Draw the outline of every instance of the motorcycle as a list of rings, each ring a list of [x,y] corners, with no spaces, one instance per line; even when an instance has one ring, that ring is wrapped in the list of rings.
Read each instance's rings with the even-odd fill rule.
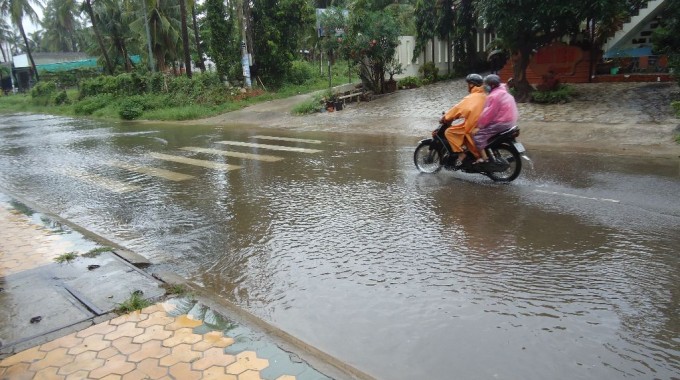
[[[453,124],[449,123],[441,124],[432,133],[432,138],[424,139],[420,141],[414,152],[414,162],[419,171],[430,174],[438,172],[443,167],[449,170],[483,174],[497,182],[511,182],[519,176],[522,168],[522,158],[530,161],[525,148],[517,139],[520,133],[519,127],[515,126],[492,137],[489,144],[485,150],[490,160],[484,163],[474,163],[476,159],[471,152],[466,151],[465,156],[460,165],[456,165],[458,154],[452,151],[443,133]]]

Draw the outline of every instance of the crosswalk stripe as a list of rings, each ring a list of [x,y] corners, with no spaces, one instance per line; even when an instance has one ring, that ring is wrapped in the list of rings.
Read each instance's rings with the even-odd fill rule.
[[[251,143],[236,141],[217,141],[216,143],[227,145],[239,146],[252,147],[273,150],[288,151],[304,153],[317,153],[322,151],[320,150],[303,148],[291,147],[274,145]]]
[[[104,188],[116,193],[123,193],[140,190],[139,186],[104,177],[97,174],[89,173],[75,169],[67,169],[61,171],[63,174],[75,179],[100,187]]]
[[[294,142],[298,142],[316,144],[320,144],[323,142],[319,140],[304,139],[296,138],[289,138],[272,136],[256,135],[255,136],[251,136],[251,138],[267,140],[274,140],[281,141]]]
[[[121,168],[130,171],[151,176],[158,177],[173,181],[181,181],[191,179],[195,176],[175,172],[159,168],[142,166],[134,165],[128,163],[117,161],[112,161],[112,162],[105,163],[111,166]]]
[[[209,161],[194,159],[178,156],[169,155],[158,153],[153,152],[149,155],[157,159],[174,162],[203,167],[212,169],[223,170],[229,171],[230,170],[240,169],[240,166],[232,165],[221,163],[217,163]]]
[[[273,162],[282,160],[284,158],[275,156],[267,155],[252,154],[214,149],[194,147],[183,147],[179,149],[183,150],[201,153],[216,154],[231,157],[249,159],[262,161]]]

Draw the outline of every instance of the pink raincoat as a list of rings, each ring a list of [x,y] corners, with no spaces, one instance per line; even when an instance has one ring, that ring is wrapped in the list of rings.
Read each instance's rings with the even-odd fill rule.
[[[516,103],[514,98],[507,90],[506,86],[502,84],[491,91],[487,98],[482,112],[478,120],[478,124],[479,131],[473,136],[478,149],[484,149],[488,144],[488,140],[495,135],[508,129],[516,124],[519,115]]]

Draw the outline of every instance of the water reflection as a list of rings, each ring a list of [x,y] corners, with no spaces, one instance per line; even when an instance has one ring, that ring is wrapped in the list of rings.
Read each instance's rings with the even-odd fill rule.
[[[2,186],[145,256],[160,266],[180,273],[317,346],[381,378],[475,378],[554,378],[671,377],[680,374],[678,299],[680,279],[677,253],[680,208],[670,202],[680,189],[676,167],[660,164],[652,175],[621,159],[534,154],[535,166],[511,186],[498,186],[480,176],[417,175],[410,160],[414,141],[388,137],[303,133],[288,137],[321,140],[320,153],[275,152],[283,160],[270,163],[181,148],[230,149],[216,142],[225,140],[255,142],[253,136],[277,133],[251,128],[179,127],[100,123],[48,117],[12,116],[0,123],[0,176]],[[152,158],[151,152],[242,167],[230,172]],[[181,173],[193,178],[174,181],[107,164],[113,161]],[[273,154],[261,148],[235,147],[240,153]],[[112,182],[86,181],[82,174],[97,175]],[[118,183],[135,187],[133,191],[115,192]],[[303,142],[286,142],[282,145],[311,148]],[[600,198],[616,198],[617,202],[599,202]],[[558,196],[575,192],[580,198]]]

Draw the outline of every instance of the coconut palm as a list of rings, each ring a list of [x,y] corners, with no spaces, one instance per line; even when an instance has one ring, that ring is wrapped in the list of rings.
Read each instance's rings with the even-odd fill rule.
[[[185,68],[187,76],[191,78],[192,74],[191,69],[191,63],[188,30],[187,21],[186,0],[179,0],[180,10],[181,34],[182,38],[183,54],[185,64]]]
[[[11,55],[10,53],[10,49],[5,50],[5,45],[8,45],[12,34],[12,29],[4,18],[0,18],[0,51],[2,54],[3,62],[8,62]]]
[[[104,58],[107,70],[112,76],[114,72],[114,67],[110,59],[103,41],[103,39],[99,30],[97,20],[98,20],[97,16],[94,11],[92,4],[92,0],[84,0],[81,9],[85,11],[88,15],[90,19],[92,26],[93,31],[95,35],[100,50]],[[1,1],[9,1],[7,0],[0,0]]]
[[[36,6],[42,10],[43,6],[40,0],[0,0],[0,16],[9,17],[13,24],[18,27],[20,33],[26,48],[26,52],[29,58],[36,80],[39,81],[39,76],[31,51],[26,33],[23,24],[23,18],[26,17],[34,23],[38,23],[39,21],[37,14],[32,6]]]
[[[49,0],[46,6],[45,13],[41,25],[44,31],[43,41],[43,47],[48,51],[62,51],[73,52],[78,51],[77,36],[77,30],[81,29],[80,21],[75,17],[79,12],[79,5],[76,0]]]
[[[125,3],[118,0],[99,0],[95,5],[95,12],[98,16],[99,26],[104,42],[110,47],[107,51],[110,57],[114,57],[113,62],[123,61],[126,71],[131,71],[132,67],[132,63],[130,59],[130,47],[137,46],[138,39],[136,34],[131,31],[129,25],[132,20],[133,13],[126,10],[132,5],[129,2]]]

